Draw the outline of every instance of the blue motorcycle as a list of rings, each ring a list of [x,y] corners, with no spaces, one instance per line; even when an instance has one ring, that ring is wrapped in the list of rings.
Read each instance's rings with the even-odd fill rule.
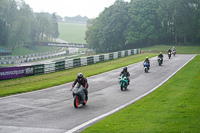
[[[146,62],[144,62],[144,69],[145,73],[148,73],[148,68],[149,64]]]
[[[127,89],[128,83],[128,79],[125,75],[121,75],[119,78],[119,82],[121,90],[122,91]]]

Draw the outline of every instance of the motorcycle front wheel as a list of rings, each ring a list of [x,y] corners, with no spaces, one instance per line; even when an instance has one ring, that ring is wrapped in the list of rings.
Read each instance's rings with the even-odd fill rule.
[[[121,89],[122,92],[123,90],[123,82],[120,87]]]
[[[74,99],[74,107],[77,108],[79,104],[79,100],[78,96],[75,96]]]
[[[145,71],[146,74],[148,71],[148,69],[147,68],[144,69]]]
[[[161,66],[161,61],[159,61],[159,66]]]

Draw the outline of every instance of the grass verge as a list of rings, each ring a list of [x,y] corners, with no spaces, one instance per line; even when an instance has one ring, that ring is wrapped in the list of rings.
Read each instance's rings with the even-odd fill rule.
[[[200,54],[200,46],[175,46],[177,53],[178,54]],[[163,52],[164,54],[167,53],[168,49],[171,48],[171,50],[173,46],[154,45],[154,46],[149,47],[141,48],[141,51],[144,51],[144,53],[158,53]]]
[[[153,133],[162,132],[166,133],[170,132],[181,133],[185,132],[198,133],[200,130],[200,97],[199,99],[200,93],[200,64],[199,59],[200,61],[200,55],[198,55],[188,64],[182,69],[174,76],[162,86],[149,95],[126,108],[106,118],[83,131],[83,133],[108,133],[112,132],[121,133]]]
[[[146,56],[152,57],[157,55],[155,54],[137,54],[139,55],[134,55],[122,58],[101,63],[99,63],[87,66],[84,66],[63,71],[47,74],[35,76],[27,77],[2,81],[0,81],[0,97],[21,93],[42,89],[62,84],[73,81],[76,77],[78,72],[83,72],[84,76],[86,77],[94,75],[108,71],[118,68],[135,63],[144,60]]]

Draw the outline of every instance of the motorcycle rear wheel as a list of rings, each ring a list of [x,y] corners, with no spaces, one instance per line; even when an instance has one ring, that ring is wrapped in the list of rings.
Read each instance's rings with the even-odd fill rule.
[[[86,99],[88,98],[86,98],[84,102],[83,104],[82,102],[82,105],[86,105],[87,101]]]

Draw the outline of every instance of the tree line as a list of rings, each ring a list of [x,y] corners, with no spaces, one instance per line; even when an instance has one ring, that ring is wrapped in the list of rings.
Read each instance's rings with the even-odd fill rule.
[[[57,18],[55,13],[54,13],[50,16],[45,13],[34,13],[28,4],[27,4],[22,0],[1,0],[0,3],[0,47],[6,47],[11,50],[12,50],[17,47],[23,45],[27,42],[44,41],[48,41],[59,36]]]
[[[86,37],[86,41],[97,53],[110,52],[125,49],[148,46],[156,44],[171,44],[169,43],[178,44],[179,42],[184,43],[196,43],[200,41],[200,15],[199,0],[133,0],[129,3],[122,0],[117,0],[114,4],[104,10],[98,17],[94,19],[88,20],[87,25]]]
[[[64,19],[65,22],[74,23],[83,23],[83,24],[87,23],[88,17],[85,16],[83,17],[79,15],[78,15],[74,17],[69,17],[65,16]]]

